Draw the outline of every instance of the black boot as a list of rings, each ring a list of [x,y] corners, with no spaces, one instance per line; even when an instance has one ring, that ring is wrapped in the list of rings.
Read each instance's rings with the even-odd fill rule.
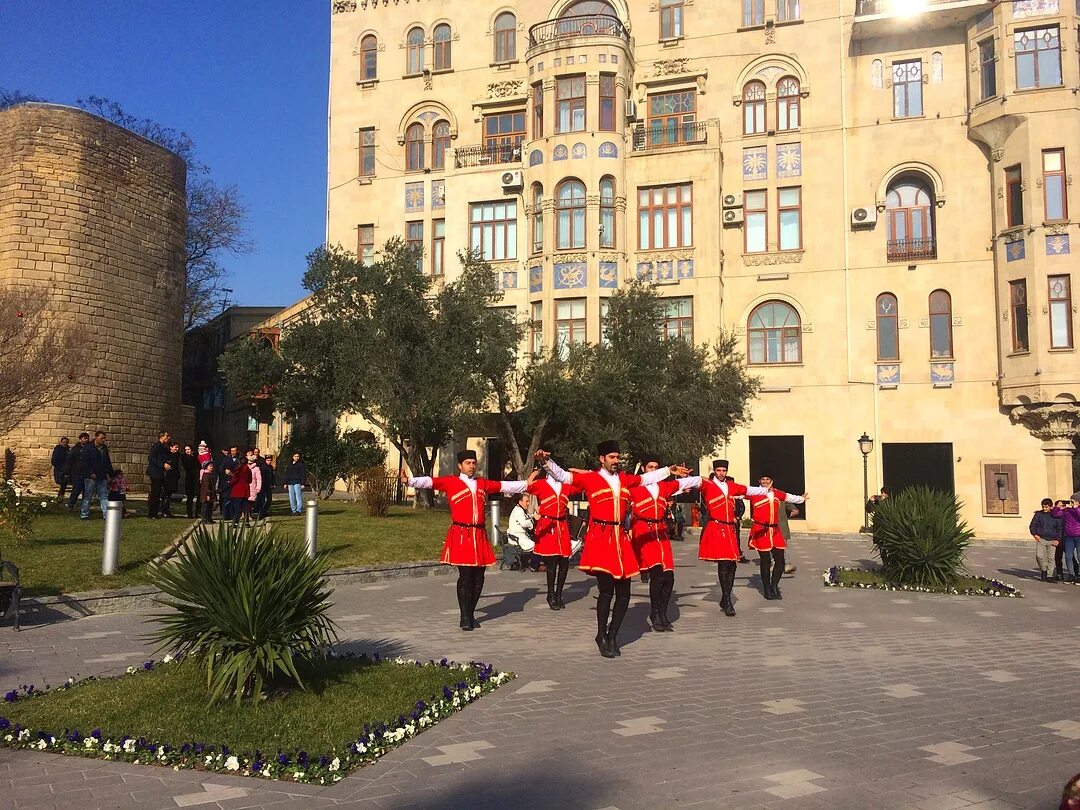
[[[662,630],[660,615],[657,607],[654,604],[651,611],[649,620],[651,628],[654,632],[658,632]]]
[[[606,635],[599,633],[594,637],[601,655],[606,658],[613,658],[617,655],[613,651],[611,646],[608,641]]]
[[[661,624],[661,630],[668,632],[673,632],[674,628],[667,615],[667,611],[673,591],[674,577],[674,571],[665,571],[661,574],[662,584],[659,605],[659,613]]]
[[[471,581],[466,579],[465,573],[459,573],[459,577],[456,588],[456,592],[460,613],[460,629],[464,631],[469,631],[473,630],[470,618],[471,593],[472,593]]]
[[[779,588],[779,583],[785,571],[785,561],[783,551],[779,549],[779,556],[774,556],[771,583],[771,587],[774,599],[779,600],[784,599]]]
[[[555,566],[557,569],[555,591],[555,598],[559,609],[565,609],[566,605],[563,599],[563,589],[568,571],[568,558],[564,557],[559,557],[556,561]]]
[[[613,634],[609,634],[608,639],[608,645],[613,657],[617,657],[621,656],[621,651],[617,642],[617,635]]]

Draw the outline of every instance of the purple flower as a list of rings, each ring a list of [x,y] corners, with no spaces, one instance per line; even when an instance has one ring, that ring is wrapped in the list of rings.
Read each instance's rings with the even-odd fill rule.
[[[308,755],[306,751],[300,751],[297,756],[297,763],[301,766],[307,767],[309,759]]]
[[[289,757],[283,753],[279,753],[277,760],[280,765],[287,765],[289,762]]]
[[[263,761],[260,759],[256,759],[253,763],[250,770],[254,773],[258,773],[263,769],[264,765]]]
[[[221,750],[221,754],[224,756],[228,756],[230,752],[229,751],[228,747],[223,745]]]
[[[422,700],[416,701],[415,708],[417,712],[423,712],[426,708],[426,703]]]
[[[4,701],[9,703],[16,701],[18,696],[16,690],[12,690],[4,694]]]
[[[439,663],[439,666],[443,667],[447,667],[448,665],[448,659],[444,658],[442,658]]]
[[[94,738],[99,741],[100,741],[102,737],[102,733],[99,728],[92,731],[90,736]]]
[[[329,757],[324,756],[320,756],[319,761],[319,765],[322,767],[327,767],[330,763]]]
[[[453,691],[447,686],[443,686],[443,695],[446,700],[452,700],[453,696]]]
[[[186,754],[190,752],[192,747],[189,743],[184,743],[180,749],[180,754]]]
[[[71,742],[79,742],[82,738],[81,733],[76,729],[70,732],[69,734],[65,735],[65,739]]]
[[[148,671],[152,669],[153,667],[153,662],[152,660],[148,660],[143,663],[143,669]]]
[[[0,731],[8,729],[11,725],[9,720],[5,717],[0,717]]]

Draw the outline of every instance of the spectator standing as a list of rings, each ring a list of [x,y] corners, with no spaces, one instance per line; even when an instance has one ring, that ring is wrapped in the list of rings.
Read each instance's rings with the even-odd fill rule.
[[[868,515],[872,515],[875,511],[879,503],[889,497],[890,493],[889,489],[883,485],[880,489],[880,494],[872,496],[869,498],[866,504],[866,511]]]
[[[1077,555],[1080,550],[1080,504],[1077,500],[1071,500],[1067,506],[1055,506],[1052,511],[1052,515],[1063,519],[1064,550],[1062,582],[1071,582],[1075,585],[1080,584],[1080,560]],[[1073,573],[1069,574],[1070,567]]]
[[[53,470],[54,480],[59,488],[57,502],[61,504],[64,500],[65,491],[69,483],[69,479],[67,465],[70,448],[70,439],[63,435],[52,451],[50,461]]]
[[[248,504],[248,512],[256,522],[260,519],[261,497],[263,487],[262,468],[259,462],[260,458],[257,449],[247,452],[247,464],[251,472],[251,483],[249,487]]]
[[[193,447],[189,444],[184,444],[183,453],[180,457],[180,463],[183,471],[186,508],[187,517],[190,519],[195,517],[195,503],[199,493],[199,476],[200,466]]]
[[[128,487],[128,483],[122,469],[116,468],[113,473],[108,482],[108,500],[111,502],[119,502],[123,505],[122,510],[122,517],[127,517],[128,513],[126,509],[126,495]]]
[[[89,433],[84,432],[79,434],[77,443],[69,452],[67,464],[68,476],[71,483],[71,490],[68,502],[68,511],[73,511],[79,498],[83,496],[84,486],[84,480],[87,473],[85,462],[83,455],[85,449],[90,442],[90,437]]]
[[[238,526],[242,515],[246,523],[250,514],[250,503],[248,499],[250,494],[252,477],[250,464],[241,464],[232,470],[229,480],[229,496],[231,500],[230,510],[234,527]]]
[[[229,493],[231,485],[231,474],[235,465],[229,449],[222,447],[221,458],[216,466],[217,484],[222,519],[227,520],[231,518],[231,497]]]
[[[103,518],[107,510],[108,494],[108,480],[114,473],[106,441],[107,437],[105,432],[99,430],[95,434],[93,442],[86,445],[82,450],[85,473],[83,485],[84,491],[80,517],[83,521],[89,519],[91,501],[96,495]]]
[[[253,518],[257,520],[262,518],[267,495],[266,490],[266,484],[269,477],[267,474],[268,470],[266,460],[261,453],[260,448],[256,447],[253,451],[255,458],[255,462],[258,468],[259,473],[260,485],[259,490],[252,502],[251,509]]]
[[[1063,537],[1063,519],[1053,515],[1053,501],[1045,497],[1041,502],[1041,509],[1035,512],[1029,525],[1029,532],[1036,543],[1035,553],[1037,566],[1041,574],[1042,581],[1055,581],[1055,562],[1057,555],[1057,549],[1061,544]]]
[[[261,496],[262,498],[262,507],[260,511],[259,517],[264,520],[268,518],[271,508],[273,491],[276,484],[276,470],[275,457],[272,455],[266,455],[264,460],[265,462],[261,470],[263,477]]]
[[[306,467],[299,452],[294,452],[290,462],[285,469],[285,486],[289,493],[290,513],[294,515],[301,515],[303,510],[302,489],[307,477]]]
[[[219,480],[215,474],[214,464],[211,459],[204,464],[199,484],[199,499],[201,507],[201,514],[203,523],[210,524],[214,522],[212,516],[217,486]]]
[[[160,512],[166,518],[173,518],[171,511],[172,496],[178,492],[182,470],[180,460],[180,446],[174,442],[169,445],[168,455],[169,459],[164,480],[161,497]]]
[[[155,519],[159,517],[159,513],[165,481],[166,473],[171,471],[169,446],[171,442],[169,431],[162,431],[159,435],[158,441],[149,449],[146,473],[150,480],[150,491],[148,499],[148,518]]]

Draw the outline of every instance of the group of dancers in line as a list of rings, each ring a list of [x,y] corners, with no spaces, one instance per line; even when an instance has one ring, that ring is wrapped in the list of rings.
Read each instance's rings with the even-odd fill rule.
[[[778,522],[783,502],[801,503],[809,496],[791,494],[773,488],[771,474],[761,475],[758,486],[744,486],[727,478],[728,461],[713,460],[713,477],[704,479],[681,465],[661,466],[659,455],[645,454],[640,459],[644,474],[636,475],[622,471],[620,448],[617,441],[604,441],[597,446],[597,470],[563,470],[543,449],[536,453],[537,468],[524,481],[497,481],[476,477],[477,455],[468,449],[457,454],[459,475],[439,477],[401,475],[408,487],[445,492],[452,520],[439,561],[458,567],[457,595],[462,631],[480,629],[474,613],[483,589],[486,567],[497,562],[485,529],[485,508],[489,495],[531,493],[538,501],[534,554],[545,559],[549,607],[556,611],[565,608],[562,595],[570,560],[572,537],[568,527],[569,499],[583,492],[588,501],[588,521],[579,569],[595,577],[599,588],[596,645],[604,658],[619,657],[618,633],[628,608],[632,577],[643,571],[649,572],[651,611],[650,622],[654,631],[673,631],[667,612],[674,585],[673,553],[665,517],[670,499],[679,493],[699,488],[707,509],[707,518],[700,540],[699,559],[716,563],[722,594],[721,606],[726,616],[735,616],[732,594],[737,564],[740,556],[735,505],[737,498],[748,499],[751,517],[749,545],[759,553],[763,596],[767,599],[782,599],[778,584],[784,572],[786,544]]]

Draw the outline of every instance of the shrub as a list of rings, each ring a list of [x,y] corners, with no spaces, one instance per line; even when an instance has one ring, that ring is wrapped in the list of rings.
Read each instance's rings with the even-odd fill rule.
[[[295,427],[287,444],[280,449],[280,457],[289,460],[294,452],[300,452],[306,465],[310,485],[320,499],[328,499],[333,492],[338,479],[348,479],[357,475],[363,470],[384,465],[387,452],[376,442],[371,434],[361,430],[339,431],[336,425],[316,421],[313,425]]]
[[[17,543],[33,535],[34,519],[48,508],[48,502],[21,489],[11,480],[6,481],[0,480],[0,537],[6,536]]]
[[[174,611],[152,617],[162,625],[149,636],[162,645],[160,649],[191,656],[205,665],[211,703],[227,697],[261,699],[268,680],[283,677],[304,689],[296,664],[321,658],[336,636],[333,624],[328,615],[330,591],[324,576],[330,564],[324,554],[309,560],[301,543],[275,535],[273,529],[251,528],[234,529],[220,522],[215,532],[201,525],[173,560],[152,565],[151,579],[169,598],[161,600]]]
[[[950,586],[963,571],[963,560],[966,549],[974,534],[959,517],[960,504],[954,495],[919,486],[905,490],[879,502],[873,516],[872,529],[875,549],[883,561],[882,573],[891,584],[927,587]]]
[[[365,501],[369,516],[376,517],[386,517],[394,496],[395,489],[400,479],[395,475],[388,472],[384,466],[380,466],[361,471],[354,479]]]

